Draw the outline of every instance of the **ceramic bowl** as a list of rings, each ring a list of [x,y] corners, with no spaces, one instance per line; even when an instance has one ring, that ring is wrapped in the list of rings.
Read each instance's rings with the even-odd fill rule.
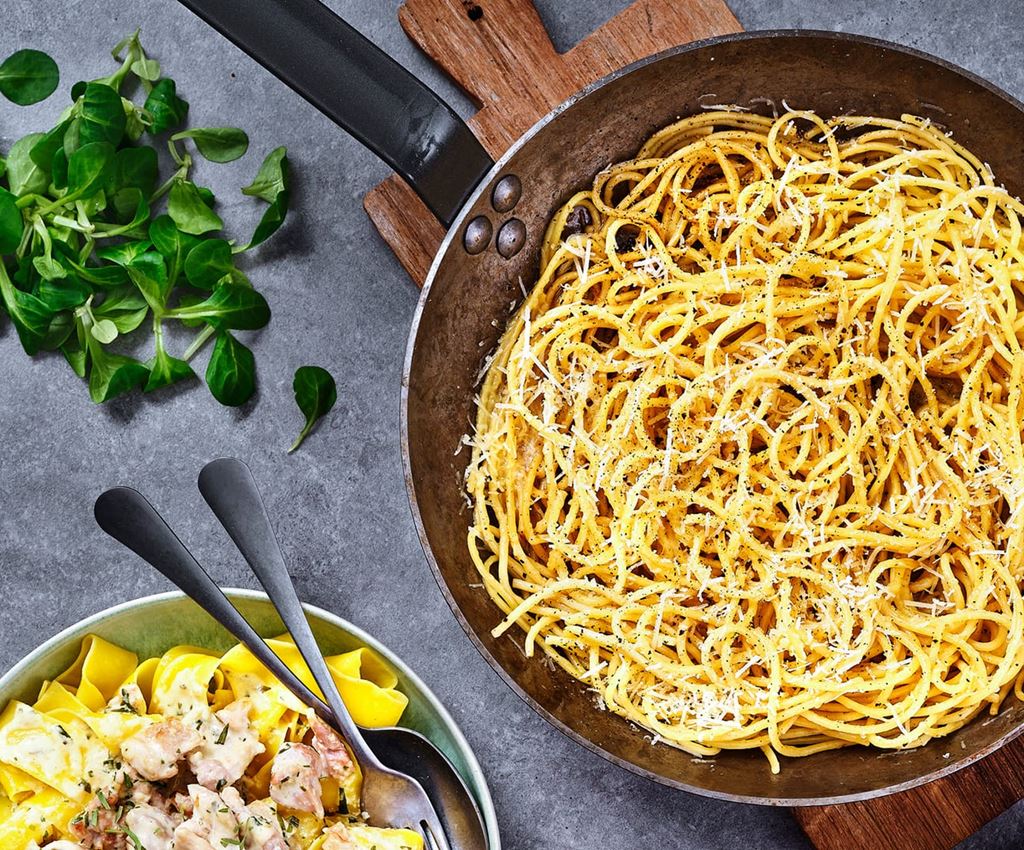
[[[159,655],[174,645],[189,644],[223,652],[238,641],[183,594],[172,592],[137,599],[103,610],[61,631],[32,652],[0,678],[0,708],[12,699],[33,702],[43,681],[57,676],[74,661],[83,637],[92,633],[133,651],[142,659]],[[448,757],[475,797],[485,821],[489,848],[500,850],[500,840],[492,798],[479,765],[464,736],[437,697],[395,654],[362,630],[334,614],[313,606],[305,605],[315,636],[326,654],[340,653],[368,646],[389,663],[398,677],[398,689],[410,699],[399,724],[424,734]],[[261,636],[270,637],[284,632],[281,622],[265,594],[243,589],[225,589],[226,594]]]

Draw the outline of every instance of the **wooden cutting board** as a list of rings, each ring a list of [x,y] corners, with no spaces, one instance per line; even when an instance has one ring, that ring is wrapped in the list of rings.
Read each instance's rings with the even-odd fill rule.
[[[498,158],[531,125],[578,89],[633,61],[676,45],[743,29],[722,0],[638,0],[565,54],[557,53],[531,0],[407,0],[398,15],[404,30],[475,102],[479,110],[468,122],[493,158]],[[1024,736],[980,762],[920,788],[863,803],[793,809],[794,815],[817,850],[948,850],[1024,796]],[[445,232],[413,191],[394,174],[367,194],[363,205],[375,225],[417,285],[422,285]]]

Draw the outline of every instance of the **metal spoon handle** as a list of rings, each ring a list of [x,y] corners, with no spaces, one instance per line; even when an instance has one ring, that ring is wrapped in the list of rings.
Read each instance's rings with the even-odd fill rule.
[[[382,765],[366,743],[340,695],[311,629],[288,572],[259,490],[248,466],[235,458],[221,458],[208,463],[200,473],[198,483],[201,493],[248,563],[274,604],[332,711],[338,727],[359,762]]]
[[[301,701],[310,706],[329,724],[335,721],[333,712],[302,683],[253,629],[226,597],[150,503],[136,489],[117,487],[102,493],[95,502],[94,513],[97,522],[103,530],[152,565],[230,632]]]

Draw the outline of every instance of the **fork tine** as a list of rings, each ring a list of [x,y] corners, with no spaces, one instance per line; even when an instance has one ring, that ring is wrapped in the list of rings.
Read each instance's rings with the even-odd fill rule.
[[[424,820],[420,825],[425,837],[434,850],[451,850],[444,829],[435,815],[431,813],[430,817]]]

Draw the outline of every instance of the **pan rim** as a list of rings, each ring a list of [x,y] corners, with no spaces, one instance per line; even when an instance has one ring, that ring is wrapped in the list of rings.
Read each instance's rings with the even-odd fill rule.
[[[469,195],[438,248],[419,296],[410,327],[403,364],[400,403],[400,432],[403,475],[417,537],[435,580],[447,604],[475,648],[506,685],[549,724],[571,740],[615,765],[659,784],[708,798],[769,807],[814,807],[867,801],[916,788],[950,775],[987,757],[1024,733],[1023,721],[988,745],[965,756],[908,780],[873,790],[804,798],[761,796],[731,793],[688,784],[640,766],[609,751],[558,719],[522,688],[482,642],[454,599],[435,556],[424,526],[414,483],[409,437],[409,383],[422,315],[439,268],[454,239],[460,233],[473,206],[493,179],[534,136],[557,116],[597,90],[637,70],[671,57],[734,42],[814,38],[881,48],[928,62],[955,74],[986,90],[1024,114],[1024,102],[982,77],[952,62],[912,47],[862,34],[813,29],[781,28],[731,33],[672,47],[627,65],[586,86],[555,107],[533,125],[501,156]],[[713,765],[715,756],[705,760]]]

